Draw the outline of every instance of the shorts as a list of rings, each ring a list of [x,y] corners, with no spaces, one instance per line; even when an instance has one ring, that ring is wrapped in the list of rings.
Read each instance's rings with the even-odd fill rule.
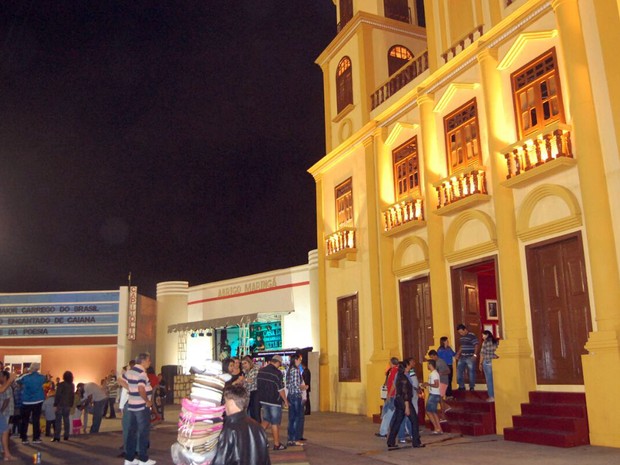
[[[272,425],[280,425],[282,416],[282,407],[278,405],[269,404],[261,403],[262,407],[262,420]]]
[[[8,425],[6,417],[2,414],[0,414],[0,434],[1,434],[8,430]]]
[[[438,406],[440,399],[440,395],[434,394],[430,394],[428,400],[427,399],[426,411],[430,413],[437,413],[438,411]]]
[[[440,391],[440,397],[443,398],[445,397],[448,386],[448,384],[440,383],[439,387]]]

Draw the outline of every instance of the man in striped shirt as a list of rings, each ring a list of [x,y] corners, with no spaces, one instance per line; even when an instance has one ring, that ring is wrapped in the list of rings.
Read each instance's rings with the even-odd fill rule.
[[[124,465],[153,465],[157,462],[148,458],[148,453],[152,399],[152,389],[145,371],[151,366],[150,354],[141,352],[136,359],[136,364],[123,374],[123,380],[127,385],[129,396],[123,412],[123,423],[126,427],[123,431],[125,451],[125,458]],[[136,452],[137,445],[138,458],[134,459]]]

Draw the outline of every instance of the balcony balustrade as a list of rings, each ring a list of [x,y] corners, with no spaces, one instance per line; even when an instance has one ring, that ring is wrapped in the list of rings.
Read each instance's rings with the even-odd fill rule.
[[[396,73],[390,77],[390,79],[379,87],[371,96],[371,109],[373,110],[384,102],[412,81],[422,73],[428,69],[428,52],[425,51],[417,57],[413,58]]]
[[[504,156],[508,167],[506,178],[511,179],[523,174],[528,171],[562,157],[569,159],[573,159],[570,126],[558,122],[548,126],[543,130],[537,133],[533,134],[527,139],[519,141],[503,150]]]
[[[444,208],[461,200],[479,194],[487,195],[486,179],[484,167],[475,166],[461,172],[443,179],[434,185],[438,195],[438,210]]]
[[[383,212],[384,232],[388,233],[393,232],[398,228],[404,229],[406,228],[400,228],[406,225],[420,224],[424,224],[423,199],[408,198],[400,201],[390,206]]]
[[[456,41],[441,55],[445,63],[456,56],[456,55],[464,50],[476,40],[482,36],[483,32],[483,25],[479,25],[474,29],[467,34]]]
[[[354,227],[344,227],[326,237],[325,241],[326,249],[326,258],[331,259],[339,259],[351,253],[356,253],[356,231]]]

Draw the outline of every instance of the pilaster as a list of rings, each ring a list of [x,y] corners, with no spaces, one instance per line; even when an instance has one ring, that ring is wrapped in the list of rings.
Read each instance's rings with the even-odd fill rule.
[[[434,342],[433,347],[437,346],[441,337],[455,333],[450,326],[450,310],[452,306],[449,301],[449,291],[450,279],[446,271],[446,264],[443,252],[444,246],[443,218],[433,213],[438,204],[437,193],[433,185],[437,181],[442,178],[446,164],[446,160],[438,149],[437,142],[444,139],[436,125],[436,119],[433,109],[436,103],[433,94],[424,94],[422,90],[417,100],[420,110],[422,150],[424,181],[424,204],[426,224],[428,234],[430,281],[433,321],[433,332]]]
[[[587,232],[587,253],[591,267],[591,288],[596,318],[596,331],[590,334],[586,347],[589,354],[582,356],[591,444],[619,447],[620,438],[609,433],[620,430],[620,410],[612,398],[610,403],[604,401],[609,397],[609,380],[620,380],[620,347],[617,334],[620,329],[620,312],[617,307],[620,300],[620,280],[604,164],[597,118],[595,110],[587,53],[584,40],[578,0],[552,0],[552,6],[555,12],[566,67],[570,72],[566,73],[570,110],[573,120],[574,136],[577,153],[584,221]]]
[[[516,235],[515,205],[512,190],[500,184],[505,167],[501,153],[502,148],[510,141],[502,140],[502,135],[513,132],[508,130],[505,117],[506,111],[502,99],[497,97],[502,94],[502,81],[498,69],[497,49],[484,49],[478,54],[484,97],[489,155],[488,165],[490,170],[488,178],[491,184],[492,200],[494,204],[498,253],[498,275],[501,303],[502,324],[504,337],[498,351],[499,359],[493,361],[494,380],[496,396],[496,425],[498,432],[507,427],[512,426],[512,416],[520,413],[519,409],[520,403],[528,401],[528,392],[535,389],[536,381],[534,363],[527,335],[527,323],[524,298],[521,260],[519,252],[519,241]]]

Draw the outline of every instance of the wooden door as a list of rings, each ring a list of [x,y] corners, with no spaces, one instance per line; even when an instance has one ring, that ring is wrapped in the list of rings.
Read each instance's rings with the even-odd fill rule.
[[[421,381],[424,373],[422,361],[426,358],[427,350],[433,342],[433,333],[432,314],[429,279],[426,277],[417,279],[399,282],[401,317],[402,351],[404,358],[414,357],[416,374]]]
[[[538,384],[583,384],[583,370],[580,356],[586,353],[584,347],[587,341],[588,333],[592,330],[586,273],[581,234],[577,234],[555,241],[527,247],[526,252],[532,321],[532,326],[537,378]]]

